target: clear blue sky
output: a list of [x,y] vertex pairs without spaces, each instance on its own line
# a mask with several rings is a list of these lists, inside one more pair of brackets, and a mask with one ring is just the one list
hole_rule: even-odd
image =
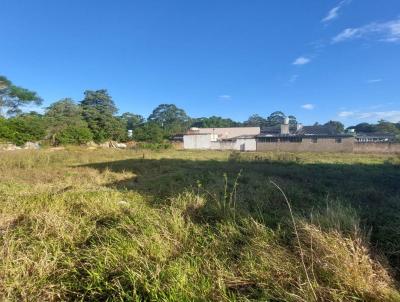
[[241,121],[254,113],[265,116],[277,109],[296,116],[303,123],[323,122],[331,119],[343,121],[346,125],[383,118],[394,121],[400,120],[400,0],[346,0],[342,1],[292,0],[237,0],[144,0],[140,1],[118,0],[114,1],[94,0],[1,0],[0,74],[4,74],[16,84],[35,90],[44,98],[46,105],[66,96],[80,102],[85,89],[108,89],[121,112],[129,111],[147,116],[159,103],[175,103],[193,117],[217,115]]

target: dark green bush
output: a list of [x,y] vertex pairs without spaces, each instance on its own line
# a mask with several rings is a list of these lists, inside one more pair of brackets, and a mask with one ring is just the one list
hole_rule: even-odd
[[18,145],[22,145],[29,141],[37,141],[42,139],[45,135],[45,130],[46,126],[43,117],[39,115],[35,114],[26,114],[15,117],[7,119],[2,118],[0,121],[0,140],[13,143]]
[[83,144],[93,140],[93,136],[89,128],[83,125],[82,126],[74,125],[73,126],[69,126],[66,128],[60,131],[56,137],[56,142],[59,144]]

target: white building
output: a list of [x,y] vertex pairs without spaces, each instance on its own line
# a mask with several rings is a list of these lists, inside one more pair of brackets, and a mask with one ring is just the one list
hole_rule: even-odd
[[191,128],[183,138],[184,144],[184,149],[223,150],[254,151],[256,151],[256,135],[260,134],[260,127],[233,127],[231,128]]

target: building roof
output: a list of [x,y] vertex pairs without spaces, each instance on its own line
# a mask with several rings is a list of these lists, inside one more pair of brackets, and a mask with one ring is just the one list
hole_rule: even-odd
[[298,130],[297,129],[296,134],[305,135],[314,135],[321,136],[319,135],[330,136],[340,135],[342,134],[335,129],[335,128],[328,125],[315,125],[313,126],[304,126]]

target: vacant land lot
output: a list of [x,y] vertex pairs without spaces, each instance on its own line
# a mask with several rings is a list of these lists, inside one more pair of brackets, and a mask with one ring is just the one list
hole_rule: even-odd
[[[77,149],[4,152],[0,154],[0,300],[21,301],[83,300],[102,301],[222,301],[227,300],[304,301],[400,301],[398,287],[400,260],[400,157],[392,155],[253,153],[166,151],[161,152]],[[293,220],[284,196],[275,183],[284,191],[292,208]]]

